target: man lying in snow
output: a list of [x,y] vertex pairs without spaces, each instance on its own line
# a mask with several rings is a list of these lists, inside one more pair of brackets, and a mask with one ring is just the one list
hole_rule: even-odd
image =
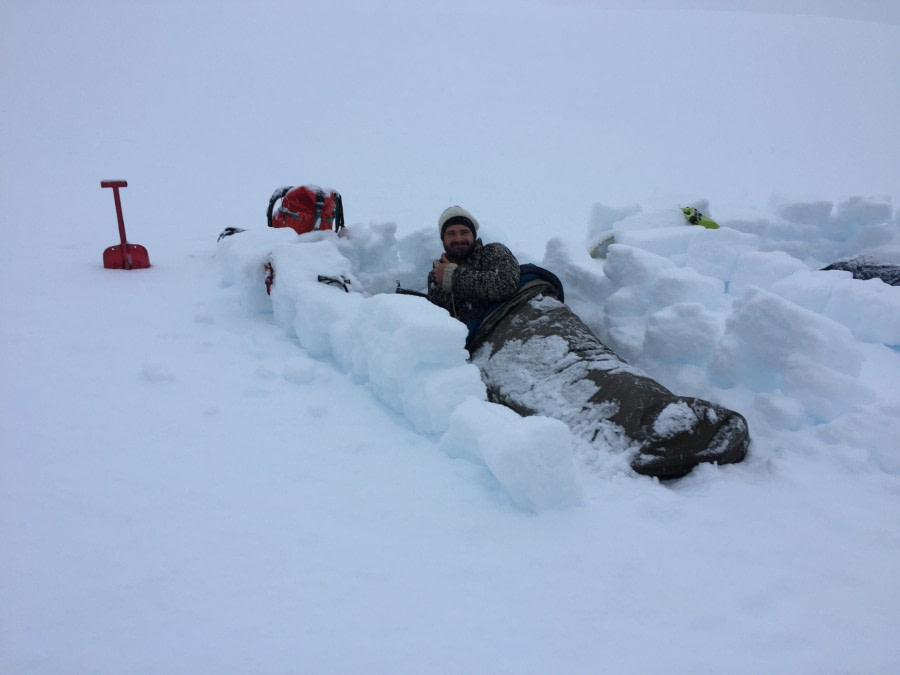
[[744,459],[750,441],[746,420],[737,413],[702,399],[679,397],[617,356],[562,302],[562,288],[546,279],[520,274],[519,262],[506,246],[496,243],[484,245],[476,236],[479,224],[472,214],[456,205],[442,212],[438,224],[444,252],[428,276],[428,299],[471,327],[467,346],[481,371],[490,399],[525,415],[539,414],[565,421],[573,432],[590,442],[632,453],[631,466],[636,472],[665,479],[683,476],[700,462],[733,463]]

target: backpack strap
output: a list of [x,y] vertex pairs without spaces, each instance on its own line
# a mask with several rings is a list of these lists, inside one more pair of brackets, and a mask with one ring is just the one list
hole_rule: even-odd
[[335,232],[338,233],[345,227],[344,212],[343,208],[342,197],[340,193],[333,190],[333,194],[335,202]]
[[321,220],[322,212],[324,208],[325,194],[322,189],[317,189],[315,193],[315,213],[313,225],[313,230],[316,231],[321,229]]
[[292,188],[294,186],[284,186],[286,187],[281,187],[275,190],[270,198],[267,210],[267,223],[269,227],[273,227],[272,220],[272,216],[274,205],[278,200],[283,198]]

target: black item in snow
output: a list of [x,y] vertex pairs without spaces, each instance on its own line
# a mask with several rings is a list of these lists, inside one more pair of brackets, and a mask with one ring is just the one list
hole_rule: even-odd
[[318,282],[341,288],[346,292],[350,292],[349,285],[351,284],[351,280],[345,277],[338,277],[322,275],[318,275],[317,280]]
[[220,241],[225,238],[241,232],[246,230],[242,228],[232,227],[227,227],[218,235],[217,241]]

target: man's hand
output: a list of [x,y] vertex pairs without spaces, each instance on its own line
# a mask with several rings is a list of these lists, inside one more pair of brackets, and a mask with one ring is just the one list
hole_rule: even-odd
[[442,284],[443,280],[444,271],[450,262],[447,258],[446,253],[442,253],[441,258],[433,262],[433,267],[435,275],[435,283],[440,286]]

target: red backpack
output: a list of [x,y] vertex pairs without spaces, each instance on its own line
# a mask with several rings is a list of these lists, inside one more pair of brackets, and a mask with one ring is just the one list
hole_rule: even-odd
[[[336,191],[322,188],[312,185],[294,187],[290,186],[280,188],[274,191],[270,199],[267,212],[268,227],[290,227],[299,234],[320,230],[333,230],[339,232],[344,226],[344,215],[341,195]],[[280,199],[281,203],[272,215],[275,205]]]

